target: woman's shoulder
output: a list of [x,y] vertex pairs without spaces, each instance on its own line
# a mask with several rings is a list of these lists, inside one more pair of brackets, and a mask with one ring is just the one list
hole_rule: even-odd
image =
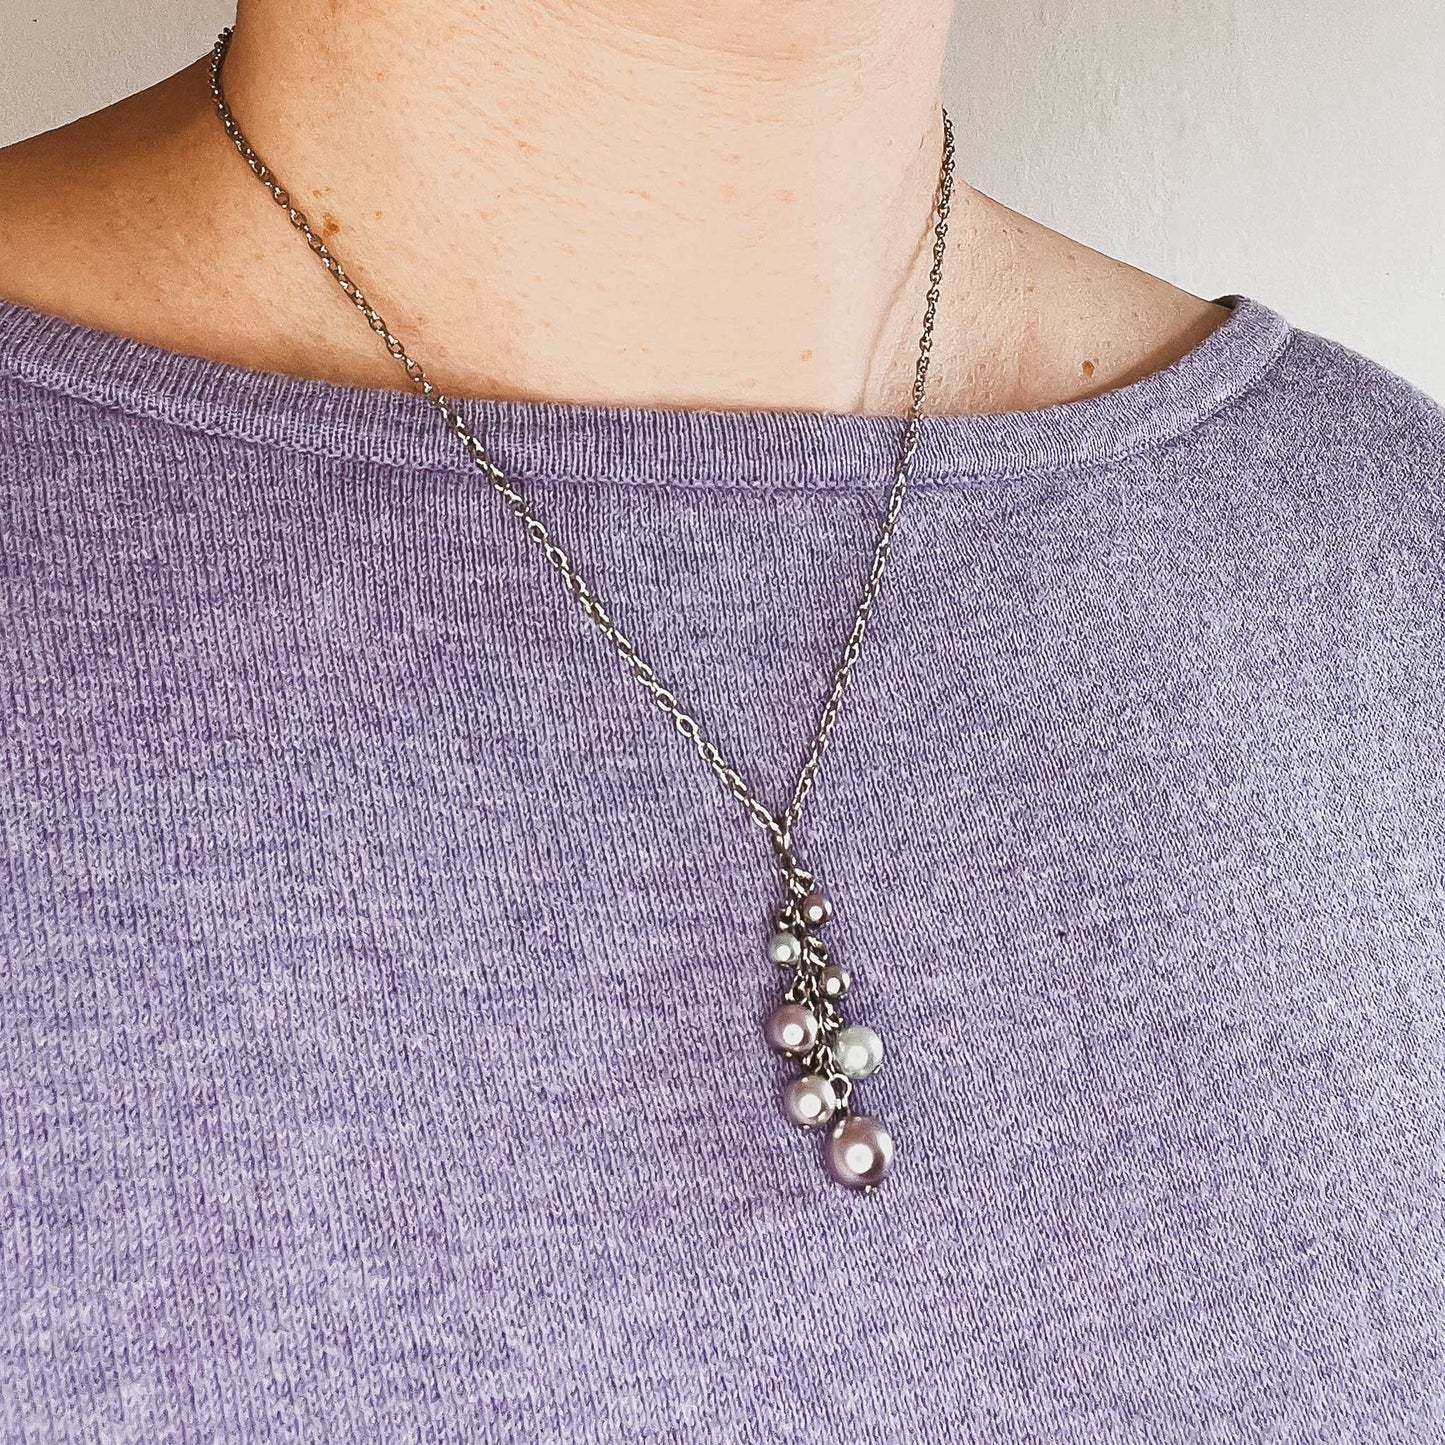
[[1363,468],[1414,466],[1437,481],[1445,481],[1445,405],[1391,367],[1331,334],[1296,324],[1291,327],[1289,341],[1269,382],[1267,399],[1287,417],[1293,419],[1300,435],[1351,454]]
[[[194,124],[194,93],[200,79],[191,67],[151,87],[56,128],[0,149],[0,298],[85,323],[122,327],[155,310],[167,277],[179,281],[187,268],[176,264],[192,236],[206,228],[206,217],[184,159]],[[143,268],[135,263],[141,254],[155,259]]]
[[231,365],[304,373],[353,322],[326,289],[310,256],[275,228],[269,198],[256,186],[239,186],[226,159],[230,144],[216,123],[207,85],[208,56],[143,90],[67,124],[0,149],[0,301],[101,333]]

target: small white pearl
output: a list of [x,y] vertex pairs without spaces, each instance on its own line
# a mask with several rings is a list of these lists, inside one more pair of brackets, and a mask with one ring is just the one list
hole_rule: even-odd
[[860,1080],[873,1074],[883,1061],[884,1051],[882,1038],[872,1029],[863,1025],[852,1025],[840,1031],[832,1047],[838,1068],[851,1079]]
[[782,967],[790,966],[798,961],[802,953],[802,944],[798,937],[790,932],[780,930],[771,936],[768,946],[768,955],[772,962]]

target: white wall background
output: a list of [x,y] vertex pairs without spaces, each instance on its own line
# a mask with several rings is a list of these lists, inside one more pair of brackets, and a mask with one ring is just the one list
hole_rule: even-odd
[[[1445,4],[1438,0],[1018,0],[958,0],[946,96],[960,139],[960,169],[973,185],[1052,227],[1205,296],[1240,290],[1276,306],[1297,323],[1355,346],[1445,400]],[[0,0],[0,145],[51,127],[161,79],[204,53],[233,14],[232,0]]]

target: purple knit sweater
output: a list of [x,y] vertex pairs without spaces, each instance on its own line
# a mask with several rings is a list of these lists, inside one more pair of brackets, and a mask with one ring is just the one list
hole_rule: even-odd
[[[927,418],[880,605],[798,842],[839,905],[829,939],[855,976],[850,1013],[884,1035],[888,1060],[858,1093],[898,1142],[896,1172],[872,1197],[839,1190],[776,1102],[788,1070],[759,1035],[780,983],[762,948],[778,883],[768,843],[627,675],[436,415],[413,395],[250,372],[0,303],[0,1430],[5,1442],[787,1442],[791,1445],[1437,1441],[1445,1437],[1445,576],[1445,411],[1393,374],[1250,298],[1226,296],[1231,318],[1179,363],[1099,398],[1018,414]],[[843,641],[886,495],[901,424],[896,418],[471,401],[462,408],[583,566],[615,617],[772,804],[784,801]]]

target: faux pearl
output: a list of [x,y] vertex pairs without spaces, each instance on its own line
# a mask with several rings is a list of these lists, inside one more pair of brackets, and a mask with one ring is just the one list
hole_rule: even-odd
[[852,1025],[840,1031],[833,1045],[833,1053],[839,1069],[851,1079],[858,1080],[868,1077],[882,1064],[884,1051],[882,1038],[872,1029],[863,1025]]
[[800,901],[798,907],[799,914],[805,924],[810,927],[820,927],[829,921],[833,913],[833,906],[831,900],[819,891],[814,890],[806,894]]
[[767,1019],[764,1030],[768,1043],[776,1051],[793,1057],[807,1053],[816,1043],[819,1032],[819,1022],[815,1015],[802,1004],[784,1003],[776,1008]]
[[837,1096],[832,1086],[826,1078],[816,1075],[804,1075],[791,1081],[785,1090],[784,1105],[787,1116],[794,1124],[804,1128],[818,1128],[828,1123],[837,1109]]
[[819,988],[822,996],[832,1001],[840,1000],[846,995],[851,981],[848,971],[840,965],[828,964],[819,974]]
[[768,956],[773,962],[781,967],[791,966],[798,961],[802,954],[802,943],[794,933],[779,930],[773,934],[768,943]]
[[840,1120],[832,1129],[827,1139],[826,1156],[828,1170],[834,1180],[850,1188],[871,1189],[884,1179],[889,1172],[893,1161],[894,1149],[891,1137],[880,1122],[868,1117],[853,1115]]

